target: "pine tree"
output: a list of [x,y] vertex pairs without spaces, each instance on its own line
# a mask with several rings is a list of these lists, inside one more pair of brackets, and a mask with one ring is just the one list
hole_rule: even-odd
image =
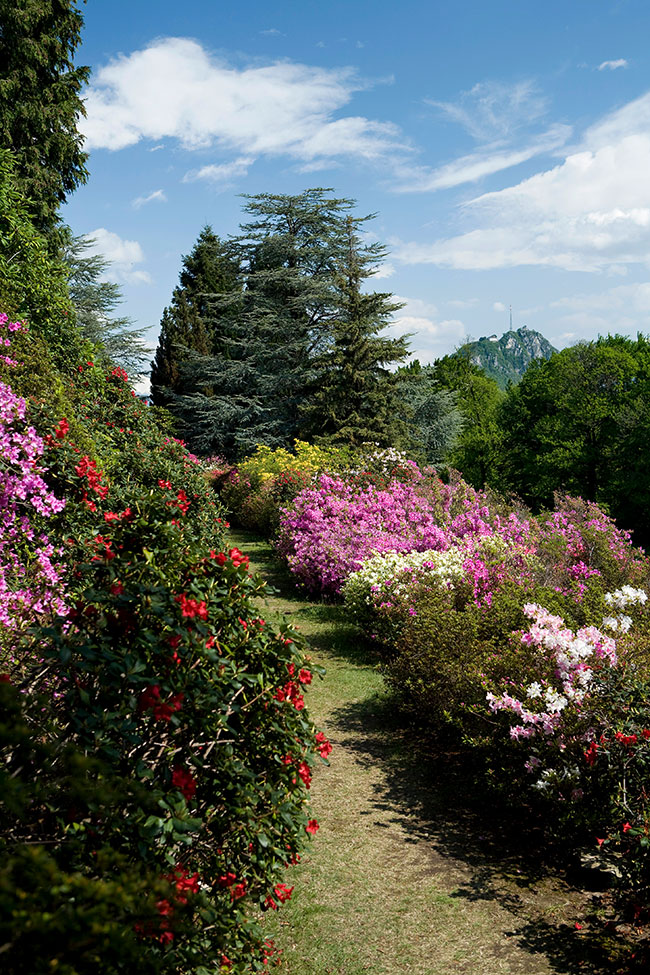
[[299,431],[300,409],[313,383],[315,358],[328,346],[338,303],[334,277],[345,246],[345,217],[355,201],[333,198],[329,189],[315,188],[294,196],[268,194],[246,197],[245,212],[257,218],[241,227],[242,233],[232,244],[240,257],[243,277],[238,288],[212,302],[212,311],[223,327],[221,348],[210,357],[198,357],[185,365],[181,385],[185,395],[169,407],[183,419],[187,438],[197,450],[237,456],[250,452],[259,443],[274,447],[290,444]]
[[80,94],[90,74],[89,67],[74,67],[73,56],[79,43],[83,19],[75,0],[0,0],[0,143],[14,152],[19,189],[31,203],[35,227],[55,240],[58,208],[72,191],[87,180],[86,155],[82,148],[83,140],[77,129],[78,120],[86,114]]
[[405,432],[405,413],[400,407],[395,376],[388,371],[387,366],[403,361],[408,354],[407,337],[391,338],[380,334],[390,323],[392,316],[402,305],[393,301],[390,293],[364,293],[361,286],[374,273],[385,254],[385,248],[378,244],[362,246],[359,230],[367,218],[348,217],[345,222],[345,250],[338,263],[334,280],[336,292],[336,316],[332,324],[329,342],[316,362],[312,394],[303,408],[302,434],[321,442],[357,445],[371,441],[382,446],[394,445],[402,439]]
[[174,290],[170,305],[163,311],[159,340],[151,370],[151,384],[153,400],[158,405],[170,405],[176,395],[190,392],[188,380],[183,386],[182,365],[194,356],[208,356],[218,350],[223,354],[223,344],[218,325],[218,316],[211,307],[218,294],[236,292],[239,268],[237,257],[232,255],[229,248],[215,235],[210,226],[204,226],[190,254],[184,257],[178,285]]
[[106,280],[104,276],[111,263],[99,255],[84,254],[93,243],[91,238],[73,236],[69,228],[64,227],[60,229],[63,242],[63,260],[68,270],[68,291],[73,305],[76,322],[83,337],[99,347],[96,358],[108,365],[117,364],[123,367],[134,380],[143,374],[143,367],[149,358],[150,350],[141,339],[146,329],[131,327],[133,323],[128,317],[115,316],[114,312],[122,300],[120,288],[116,283]]

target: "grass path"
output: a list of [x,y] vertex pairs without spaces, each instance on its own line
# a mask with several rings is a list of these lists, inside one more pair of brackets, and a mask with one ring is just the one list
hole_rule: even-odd
[[308,853],[286,879],[295,886],[293,897],[277,914],[265,914],[265,927],[283,952],[282,971],[288,975],[469,975],[572,973],[596,975],[630,970],[605,959],[616,943],[604,941],[590,920],[591,897],[557,876],[544,860],[542,847],[514,842],[511,828],[485,809],[458,757],[437,755],[429,742],[415,741],[395,720],[378,671],[347,621],[342,606],[311,602],[298,594],[284,570],[274,560],[270,547],[250,534],[233,532],[234,542],[251,557],[251,564],[277,591],[265,601],[264,612],[268,620],[288,619],[309,638],[315,661],[327,668],[327,677],[309,687],[309,711],[334,744],[330,767],[316,768],[311,790],[312,810],[321,827]]

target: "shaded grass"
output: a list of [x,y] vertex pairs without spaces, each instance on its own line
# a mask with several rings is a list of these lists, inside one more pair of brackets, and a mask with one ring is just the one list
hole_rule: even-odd
[[265,928],[283,952],[282,971],[290,975],[396,975],[444,975],[448,973],[540,975],[547,973],[609,975],[634,971],[628,943],[599,924],[597,901],[558,872],[534,822],[522,822],[518,810],[495,809],[478,790],[474,773],[465,753],[455,753],[403,727],[370,650],[347,620],[344,606],[305,599],[267,545],[245,533],[235,533],[235,543],[251,557],[251,568],[261,573],[277,590],[266,599],[263,611],[270,620],[288,619],[308,637],[315,662],[327,668],[326,678],[310,687],[308,702],[311,715],[333,742],[332,767],[316,768],[311,791],[312,811],[322,827],[300,865],[288,871],[287,882],[295,885],[293,898],[277,913],[265,914]]

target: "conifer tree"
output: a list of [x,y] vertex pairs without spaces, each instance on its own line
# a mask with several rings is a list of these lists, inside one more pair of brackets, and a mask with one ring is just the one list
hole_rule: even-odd
[[222,334],[222,346],[213,356],[196,358],[186,364],[180,384],[185,394],[169,407],[184,421],[186,435],[195,449],[238,456],[253,450],[258,443],[276,447],[290,444],[299,431],[300,409],[314,381],[314,360],[328,345],[338,302],[334,279],[345,245],[345,218],[355,201],[332,198],[330,189],[314,188],[297,195],[262,194],[246,197],[245,212],[256,218],[242,226],[242,233],[233,243],[244,272],[239,287],[211,302],[212,311],[226,326]]
[[435,377],[435,368],[430,365],[422,365],[417,360],[397,370],[399,397],[408,410],[409,448],[425,463],[440,467],[446,464],[463,429],[464,419],[458,404],[458,392],[444,387]]
[[68,291],[73,305],[76,322],[83,338],[98,346],[97,358],[107,364],[117,364],[123,367],[134,380],[142,374],[144,365],[149,358],[150,350],[141,339],[146,329],[133,328],[131,318],[115,315],[115,311],[122,300],[119,284],[105,279],[105,274],[111,263],[100,255],[85,253],[94,241],[84,236],[74,237],[68,227],[61,227],[61,234],[63,241],[63,260],[68,270]]
[[239,270],[237,259],[212,230],[211,226],[204,226],[190,254],[184,257],[178,285],[174,290],[170,305],[163,311],[159,340],[151,370],[151,384],[153,400],[158,405],[169,405],[175,395],[188,392],[187,383],[184,387],[181,375],[182,364],[194,356],[204,356],[223,351],[218,325],[218,318],[211,306],[218,295],[236,290]]
[[319,359],[315,361],[313,392],[303,409],[303,434],[321,442],[357,445],[371,441],[382,446],[395,445],[405,434],[404,413],[400,408],[395,377],[389,373],[387,366],[403,361],[409,353],[406,337],[392,338],[379,334],[388,326],[393,314],[403,306],[393,301],[391,294],[375,292],[364,293],[361,286],[374,273],[385,254],[385,248],[378,244],[362,246],[359,229],[367,218],[354,218],[348,215],[345,221],[345,249],[339,261],[334,279],[336,300],[336,316],[332,324],[329,340]]
[[89,67],[74,67],[73,57],[80,40],[83,19],[75,0],[0,0],[0,143],[14,154],[19,191],[30,201],[35,227],[55,240],[59,206],[74,189],[87,180],[86,154],[83,150],[83,139],[77,128],[78,119],[85,115],[81,92],[90,74]]

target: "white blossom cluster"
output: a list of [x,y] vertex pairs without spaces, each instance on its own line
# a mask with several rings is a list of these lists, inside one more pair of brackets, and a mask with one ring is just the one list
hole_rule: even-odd
[[467,550],[459,547],[453,547],[445,551],[432,550],[405,553],[391,552],[374,556],[348,577],[342,589],[346,604],[356,614],[366,608],[394,598],[403,598],[415,582],[438,582],[450,588],[463,574],[463,564],[467,558]]
[[642,589],[636,589],[628,585],[624,585],[620,589],[613,592],[605,594],[604,599],[607,605],[611,606],[615,609],[622,610],[631,605],[643,605],[647,600],[647,593]]

